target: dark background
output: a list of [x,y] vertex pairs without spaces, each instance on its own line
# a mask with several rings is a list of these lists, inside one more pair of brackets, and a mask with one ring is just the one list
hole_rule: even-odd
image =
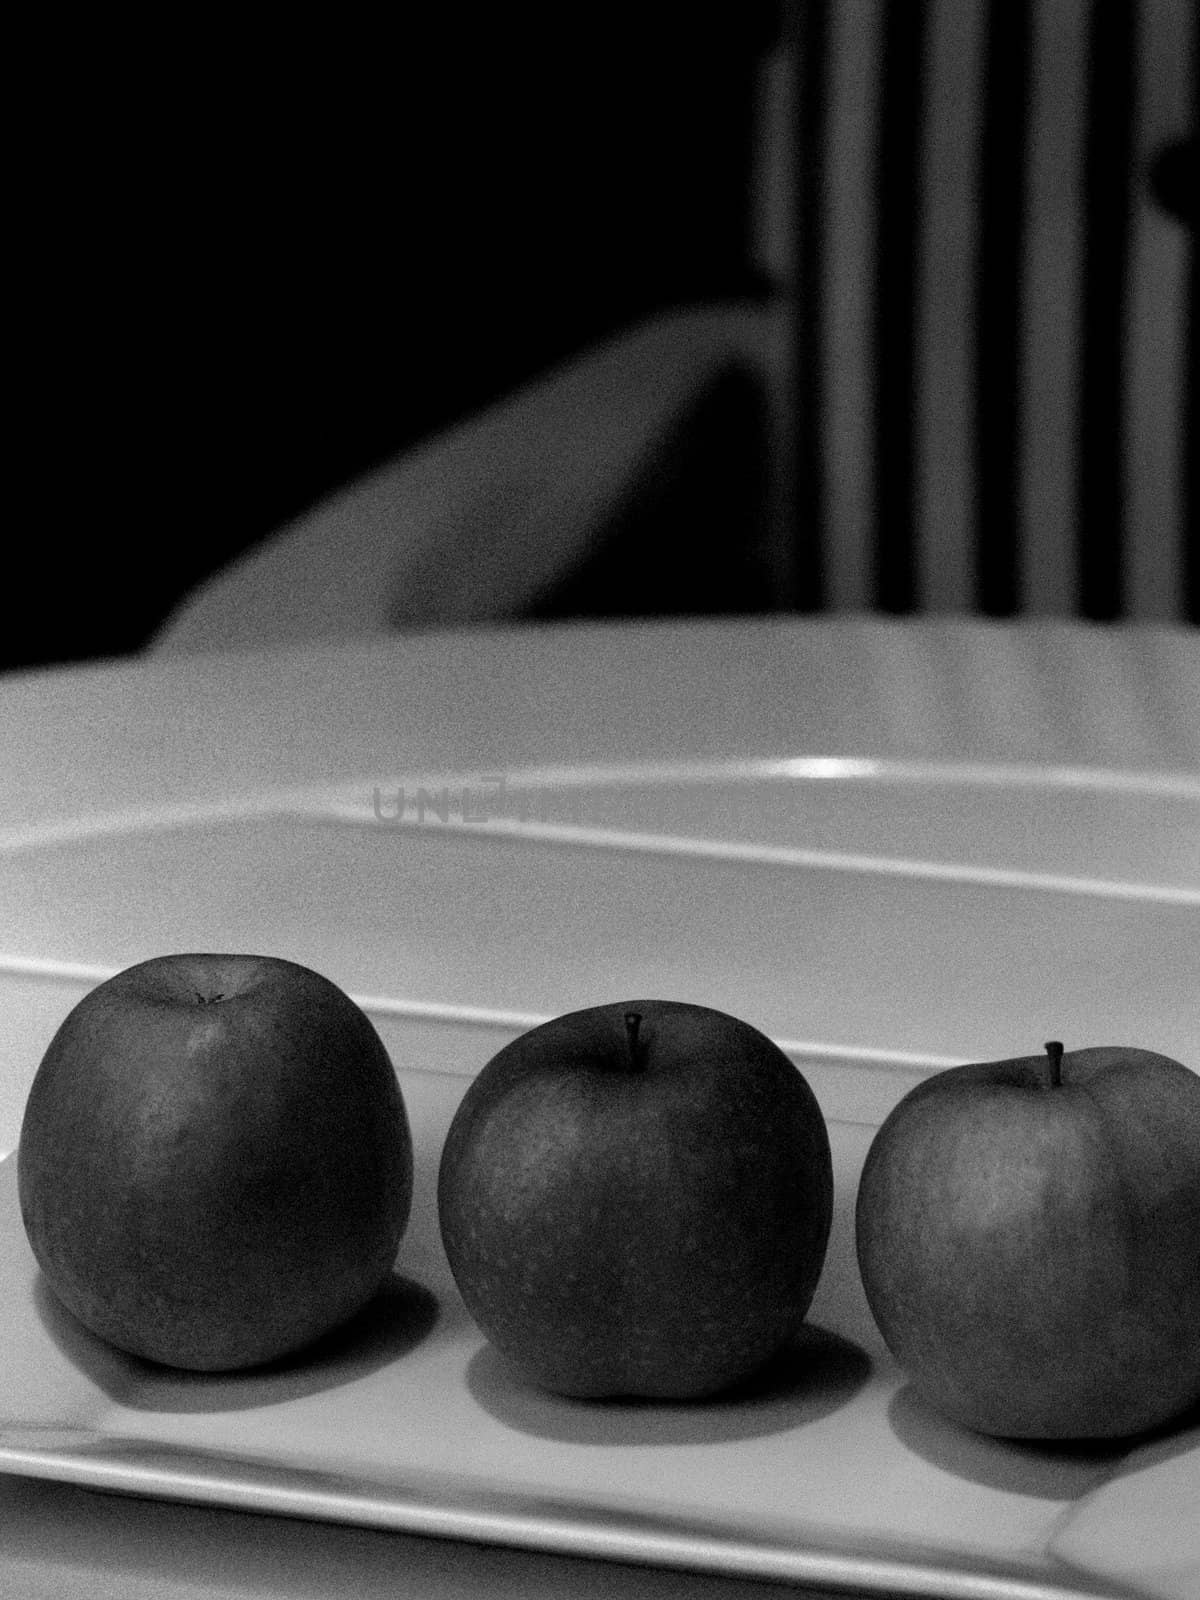
[[561,358],[661,307],[752,293],[749,178],[756,60],[774,33],[775,7],[753,4],[705,20],[687,8],[651,8],[653,21],[608,11],[560,27],[501,8],[457,12],[441,27],[328,13],[274,27],[197,10],[191,21],[77,24],[24,44],[12,62],[29,108],[10,169],[10,238],[18,289],[11,302],[17,413],[0,669],[134,651],[197,580],[363,469],[483,406]]

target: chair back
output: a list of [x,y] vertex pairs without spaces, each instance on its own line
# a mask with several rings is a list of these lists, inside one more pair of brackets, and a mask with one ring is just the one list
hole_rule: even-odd
[[1200,7],[1181,0],[785,0],[780,40],[766,68],[760,194],[760,258],[781,299],[780,336],[787,345],[791,537],[776,563],[792,604],[841,608],[1080,615],[1096,619],[1199,620],[1194,451],[1196,407],[1194,110]]

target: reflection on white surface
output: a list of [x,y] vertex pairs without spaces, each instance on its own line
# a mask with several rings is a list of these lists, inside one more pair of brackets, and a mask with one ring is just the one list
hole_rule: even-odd
[[0,829],[0,850],[5,852],[113,834],[185,826],[210,820],[276,815],[357,816],[367,807],[373,790],[427,792],[474,785],[483,799],[488,786],[507,785],[510,790],[594,792],[596,796],[645,789],[729,789],[742,792],[754,785],[821,786],[844,784],[859,789],[931,788],[936,790],[1065,793],[1200,803],[1200,776],[1194,773],[1037,763],[908,760],[813,755],[775,758],[557,765],[506,768],[502,773],[418,769],[370,773],[333,784],[305,786],[259,786],[245,793],[230,792],[218,798],[125,808],[109,806],[88,813],[84,794],[76,816]]
[[[17,851],[4,860],[12,916],[0,934],[5,1009],[0,1016],[0,1060],[11,1103],[81,986],[137,960],[173,949],[255,949],[302,961],[374,1006],[380,1024],[419,1034],[414,1059],[475,1061],[531,1022],[588,1004],[652,994],[716,1006],[815,1056],[912,1065],[1023,1054],[1046,1039],[1133,1041],[1191,1063],[1197,1059],[1194,1001],[1196,906],[1191,900],[1063,893],[1046,887],[904,872],[861,873],[812,859],[801,868],[707,851],[628,850],[458,826],[397,827],[303,814],[229,819]],[[1135,811],[1105,836],[1106,799],[1094,834],[1079,837],[1078,818],[1028,819],[1004,849],[1078,849],[1116,877],[1140,839]],[[843,815],[840,808],[812,824],[856,831],[889,826],[886,812]],[[1196,834],[1166,820],[1163,831],[1186,849]],[[757,819],[773,828],[781,818],[766,802]],[[923,790],[910,825],[926,826]],[[673,809],[680,791],[662,791]]]
[[[524,1032],[552,1019],[553,1013],[512,1010],[504,1008],[423,1000],[392,996],[355,993],[350,996],[368,1015],[377,1018],[411,1019],[427,1022],[476,1026],[489,1029]],[[866,1045],[852,1046],[834,1042],[778,1038],[774,1042],[800,1065],[807,1059],[890,1064],[934,1072],[959,1063],[959,1058],[926,1052],[897,1050]],[[120,967],[0,954],[0,972],[26,977],[73,981],[89,988],[115,975]]]
[[[1200,777],[1189,772],[1143,771],[1096,766],[1037,763],[915,760],[815,755],[788,757],[536,766],[508,773],[510,780],[535,786],[593,785],[599,787],[706,784],[743,784],[769,781],[910,783],[965,787],[1068,789],[1170,795],[1200,800]],[[446,774],[408,775],[408,781],[428,783],[445,779]],[[393,773],[375,781],[396,781]]]
[[737,862],[796,871],[803,868],[1200,906],[1200,778],[1073,767],[812,758],[560,768],[398,777],[317,794],[297,813],[358,826],[463,830],[589,849]]
[[[459,830],[577,846],[584,849],[601,849],[773,866],[788,869],[816,868],[827,871],[932,879],[953,883],[1020,888],[1105,898],[1200,906],[1200,889],[1067,874],[897,856],[883,856],[623,829],[498,817],[477,822],[466,820],[455,823]],[[360,809],[329,808],[326,817],[354,824],[380,825],[380,819],[363,816]],[[400,815],[381,825],[411,828],[429,828],[425,819]]]

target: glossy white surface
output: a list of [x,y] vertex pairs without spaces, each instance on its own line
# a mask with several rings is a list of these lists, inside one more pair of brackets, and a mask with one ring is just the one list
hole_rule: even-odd
[[853,1263],[852,1200],[871,1129],[832,1123],[838,1219],[811,1319],[810,1343],[761,1391],[700,1406],[588,1405],[537,1394],[518,1382],[488,1350],[460,1303],[442,1255],[435,1220],[436,1156],[465,1081],[445,1074],[401,1072],[418,1158],[413,1223],[400,1251],[396,1289],[358,1335],[276,1373],[208,1377],[167,1373],[113,1352],[65,1317],[40,1285],[15,1206],[14,1162],[0,1166],[0,1271],[9,1290],[0,1320],[4,1351],[0,1466],[78,1483],[406,1531],[800,1582],[973,1598],[983,1574],[997,1600],[1091,1590],[1071,1583],[1043,1552],[1064,1510],[1107,1476],[1123,1451],[1084,1454],[984,1442],[947,1425],[913,1399],[872,1326]]
[[1052,1549],[1080,1570],[1128,1584],[1139,1592],[1166,1600],[1192,1600],[1200,1590],[1200,1525],[1198,1487],[1200,1483],[1200,1428],[1192,1427],[1142,1448],[1125,1463],[1121,1472],[1089,1494],[1065,1521],[1052,1542]]
[[[28,1082],[53,1029],[89,984],[130,961],[170,948],[254,948],[308,962],[345,985],[374,1015],[425,1130],[409,1271],[443,1296],[444,1316],[417,1351],[442,1428],[416,1430],[393,1455],[386,1373],[250,1409],[199,1412],[130,1397],[126,1375],[100,1408],[76,1360],[43,1368],[45,1328],[12,1309],[28,1363],[18,1392],[42,1396],[41,1425],[63,1426],[64,1409],[110,1444],[81,1452],[75,1476],[126,1471],[158,1491],[180,1469],[198,1498],[346,1517],[346,1485],[278,1480],[279,1465],[345,1470],[368,1487],[353,1520],[606,1553],[750,1572],[877,1586],[883,1561],[904,1562],[903,1586],[937,1594],[972,1570],[976,1593],[1010,1593],[1017,1578],[1089,1586],[1077,1545],[1077,1579],[1042,1555],[1059,1519],[1110,1467],[982,1444],[912,1411],[867,1318],[849,1253],[848,1211],[869,1132],[912,1081],[950,1061],[1035,1051],[1045,1038],[1136,1043],[1200,1064],[1200,651],[1193,636],[1162,631],[866,620],[488,632],[36,676],[0,685],[0,734],[12,756],[0,797],[0,1149],[14,1145]],[[813,1317],[868,1354],[872,1377],[819,1417],[796,1390],[755,1437],[706,1439],[694,1418],[668,1441],[631,1435],[628,1416],[610,1437],[573,1438],[559,1411],[491,1378],[446,1279],[427,1202],[441,1130],[468,1076],[523,1026],[570,1007],[642,993],[694,999],[746,1016],[790,1049],[835,1125],[841,1218]],[[27,1569],[59,1575],[50,1507],[16,1477],[1,1486],[24,1533]],[[31,1418],[6,1378],[0,1441],[12,1466]],[[361,1535],[364,1591],[410,1541]],[[162,1446],[216,1450],[205,1466],[145,1453]],[[267,1522],[286,1567],[298,1525]],[[423,1496],[399,1495],[389,1461],[426,1485]],[[128,1502],[127,1516],[159,1527],[167,1513]],[[263,1593],[264,1573],[245,1567],[247,1587],[195,1591]],[[659,1514],[631,1523],[623,1494]],[[194,1508],[196,1536],[223,1512]],[[349,1431],[340,1404],[365,1399]],[[590,1567],[568,1567],[582,1594]]]

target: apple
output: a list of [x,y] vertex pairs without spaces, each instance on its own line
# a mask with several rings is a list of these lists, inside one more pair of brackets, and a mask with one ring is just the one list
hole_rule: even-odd
[[1032,1439],[1102,1439],[1132,1436],[1165,1423],[1200,1399],[1200,1077],[1175,1060],[1147,1050],[1105,1046],[1066,1052],[1053,1040],[1041,1056],[969,1064],[938,1073],[909,1092],[882,1123],[868,1151],[856,1203],[857,1254],[866,1297],[885,1341],[921,1396],[950,1417],[985,1434]]
[[298,1351],[363,1308],[391,1271],[410,1210],[413,1162],[407,1115],[388,1055],[369,1019],[339,987],[314,971],[280,958],[236,954],[170,954],[133,965],[89,992],[64,1019],[40,1062],[24,1112],[17,1155],[20,1208],[32,1250],[52,1290],[83,1325],[122,1350],[171,1366],[205,1371],[244,1368]]
[[683,1002],[650,999],[601,1005],[561,1015],[510,1042],[484,1066],[459,1105],[443,1148],[438,1185],[439,1219],[447,1257],[466,1306],[492,1345],[533,1384],[567,1396],[690,1399],[722,1391],[754,1373],[797,1333],[809,1307],[823,1264],[831,1223],[833,1180],[828,1132],[812,1091],[790,1059],[758,1029],[721,1011]]

